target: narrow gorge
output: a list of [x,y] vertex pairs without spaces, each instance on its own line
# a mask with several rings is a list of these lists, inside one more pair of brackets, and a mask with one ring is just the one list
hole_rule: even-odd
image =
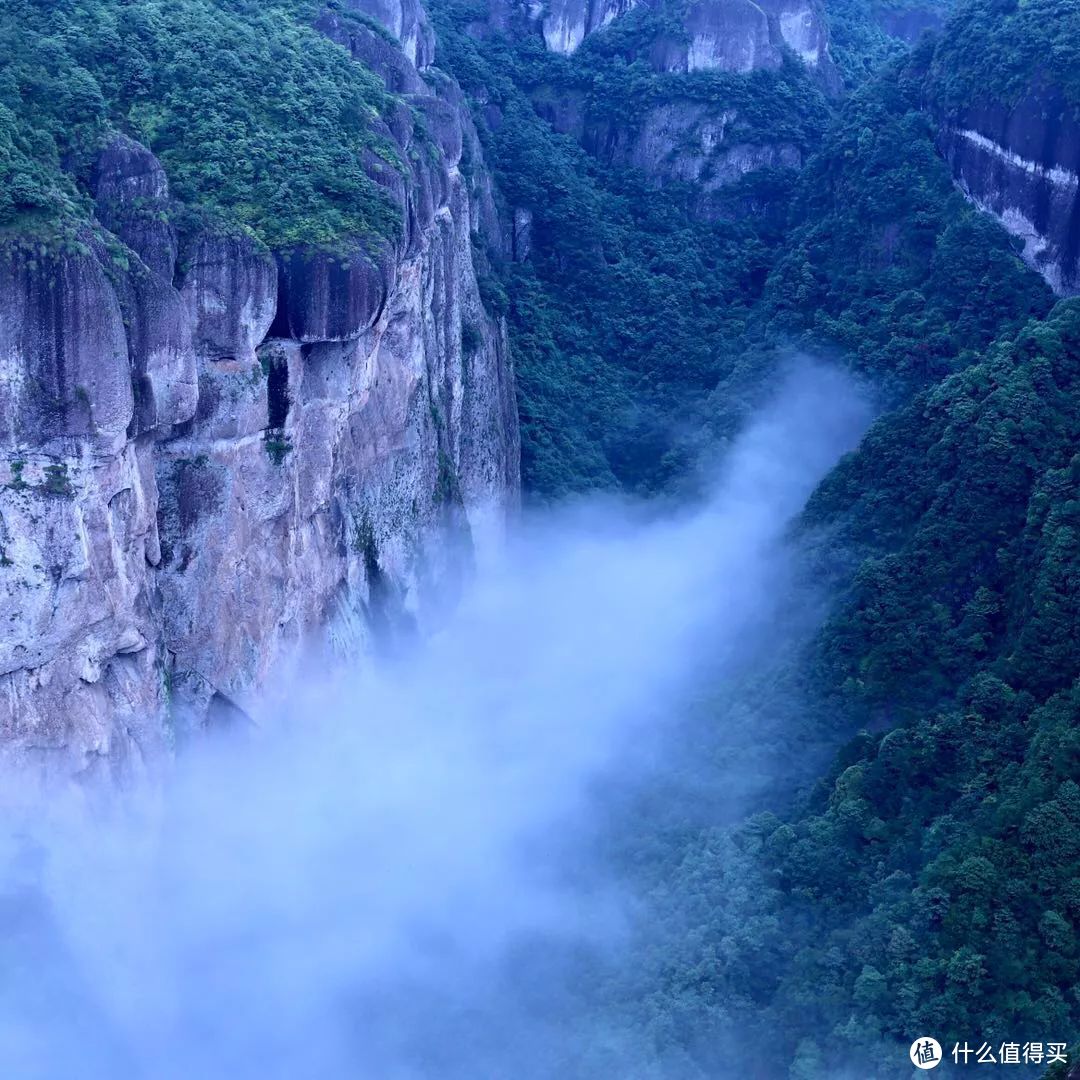
[[962,1048],[985,1043],[1024,1080],[1077,1080],[1080,1000],[1080,0],[7,0],[0,15],[0,970],[0,1073],[15,1080],[363,1077],[382,1080],[908,1080],[940,1050],[939,1076],[967,1075]]

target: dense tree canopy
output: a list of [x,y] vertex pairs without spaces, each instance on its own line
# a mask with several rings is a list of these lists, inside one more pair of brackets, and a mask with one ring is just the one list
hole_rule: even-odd
[[[917,1030],[948,1039],[1068,1039],[1079,1026],[1076,880],[1080,879],[1079,691],[1080,305],[1061,302],[1020,260],[1007,234],[963,199],[936,150],[927,100],[954,100],[978,85],[1011,94],[1040,48],[1067,67],[1074,7],[1060,20],[1047,7],[971,3],[962,9],[943,39],[903,57],[854,6],[830,6],[849,83],[865,83],[837,104],[797,182],[786,179],[787,218],[704,226],[682,216],[670,190],[658,206],[648,188],[595,162],[536,118],[552,87],[577,87],[595,112],[612,107],[627,124],[667,85],[633,57],[664,11],[643,13],[588,41],[574,58],[537,58],[535,45],[497,37],[480,45],[455,36],[456,8],[441,6],[450,67],[502,110],[487,144],[507,197],[537,214],[533,265],[510,270],[507,287],[521,367],[528,478],[541,492],[628,478],[609,453],[620,422],[611,394],[657,418],[665,414],[629,374],[643,372],[669,401],[696,400],[712,380],[707,410],[689,414],[713,434],[727,435],[786,351],[800,348],[840,359],[876,386],[885,414],[814,496],[803,517],[810,572],[836,586],[833,616],[764,693],[771,707],[797,685],[799,706],[784,705],[796,746],[823,729],[850,738],[825,775],[800,795],[777,788],[773,806],[740,825],[689,826],[695,810],[666,801],[626,815],[617,845],[619,865],[652,900],[632,967],[603,975],[608,1022],[623,1026],[640,1059],[680,1077],[726,1075],[734,1045],[755,1047],[745,1075],[809,1080],[856,1061],[860,1076],[908,1076],[905,1047]],[[565,448],[543,441],[575,434],[595,451],[596,470],[575,475]],[[671,251],[667,304],[656,307],[662,251]],[[654,460],[658,450],[631,426],[618,434]],[[968,61],[988,33],[995,41],[976,66]],[[610,302],[613,280],[630,304]]]
[[74,228],[85,218],[81,181],[109,131],[127,132],[150,147],[165,166],[175,196],[193,208],[209,212],[275,246],[302,243],[329,245],[346,235],[387,235],[396,226],[395,210],[363,170],[361,152],[369,148],[394,160],[392,150],[371,129],[387,99],[383,83],[297,17],[299,5],[286,0],[260,4],[244,0],[62,0],[10,0],[0,20],[0,227],[21,232]]
[[[666,26],[664,13],[641,10],[587,43],[573,59],[549,54],[534,33],[475,36],[467,32],[480,13],[473,3],[455,1],[433,5],[440,38],[439,59],[474,97],[489,159],[507,203],[532,213],[532,255],[527,262],[505,266],[501,282],[515,350],[523,431],[523,470],[527,486],[542,497],[615,485],[642,491],[658,491],[686,469],[698,443],[707,392],[731,370],[734,347],[778,247],[777,220],[742,217],[706,222],[691,214],[685,190],[652,187],[640,173],[608,166],[586,153],[571,136],[556,133],[537,111],[532,94],[585,93],[590,123],[635,125],[650,106],[676,95],[746,110],[748,138],[793,138],[808,146],[823,128],[826,116],[823,95],[793,60],[781,72],[759,72],[749,79],[710,73],[694,79],[657,75],[633,54]],[[767,170],[748,179],[736,199],[754,187],[778,201],[789,191],[794,176],[787,170]]]

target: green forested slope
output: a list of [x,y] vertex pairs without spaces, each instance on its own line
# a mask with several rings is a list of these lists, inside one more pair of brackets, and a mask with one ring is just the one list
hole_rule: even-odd
[[1054,297],[1043,281],[1021,263],[1006,232],[962,198],[935,149],[932,123],[920,107],[925,90],[928,54],[889,66],[883,75],[845,99],[794,189],[787,227],[773,256],[774,264],[731,360],[729,373],[712,397],[710,420],[726,433],[733,402],[755,387],[767,387],[775,363],[794,348],[836,359],[872,382],[885,408],[897,405],[914,392],[976,361],[978,352],[999,336],[1050,310]]
[[[762,813],[734,833],[732,854],[702,909],[700,880],[716,872],[716,848],[703,833],[685,840],[678,876],[693,887],[662,886],[661,910],[675,940],[658,964],[658,981],[671,988],[654,1001],[650,1018],[675,1046],[697,1046],[702,1028],[735,1037],[749,1030],[773,1048],[761,1075],[827,1076],[829,1058],[858,1063],[868,1076],[906,1076],[906,1061],[894,1051],[923,1030],[945,1040],[1072,1038],[1080,1011],[1074,991],[1080,968],[1075,927],[1080,915],[1080,685],[1076,680],[1080,576],[1080,304],[1072,302],[989,348],[986,356],[879,423],[863,448],[830,477],[807,510],[809,520],[837,524],[830,542],[866,554],[817,646],[819,687],[837,713],[874,722],[875,734],[860,734],[847,745],[801,809],[783,819]],[[696,1059],[705,1076],[716,1063],[701,1053]],[[672,1014],[692,1017],[687,1027],[672,1023]]]
[[997,2],[966,3],[959,6],[934,54],[933,80],[930,86],[934,100],[949,108],[986,98],[1013,105],[1037,78],[1062,91],[1066,99],[1075,106],[1080,103],[1080,8],[1071,0],[1027,0],[1023,3],[1001,0]]
[[[862,444],[821,486],[803,516],[814,571],[836,585],[834,614],[782,683],[804,695],[792,724],[856,734],[817,783],[789,809],[778,791],[775,808],[737,827],[693,825],[698,807],[631,813],[619,839],[620,864],[650,901],[647,925],[628,967],[605,982],[606,1020],[625,1032],[644,1075],[728,1076],[734,1046],[755,1048],[744,1060],[747,1077],[831,1077],[844,1062],[859,1076],[907,1076],[906,1045],[923,1030],[946,1040],[1070,1040],[1079,1028],[1080,848],[1080,304],[1061,302],[1019,260],[1008,236],[961,197],[936,149],[927,101],[956,101],[987,87],[1006,96],[1029,77],[1035,55],[1069,78],[1075,4],[975,2],[965,4],[940,43],[895,60],[840,104],[791,195],[786,223],[725,225],[725,249],[698,224],[651,219],[694,288],[672,295],[687,333],[710,333],[724,357],[700,368],[702,384],[719,379],[703,422],[722,434],[792,348],[838,358],[875,384],[886,411]],[[562,189],[579,154],[539,125],[521,91],[574,77],[594,96],[606,92],[595,74],[636,30],[628,20],[621,31],[541,79],[527,46],[454,43],[450,62],[511,76],[514,118],[488,137],[492,157],[510,197],[540,210],[536,262],[510,280],[512,326],[529,337],[522,353],[526,443],[580,425],[575,362],[590,380],[630,361],[636,370],[660,371],[650,309],[634,349],[596,332],[608,309],[585,303],[602,246],[567,247],[590,213],[614,222],[612,192],[649,206],[649,193],[587,161],[578,166],[594,202],[564,218]],[[837,4],[853,83],[895,50],[855,11]],[[612,109],[638,108],[631,89],[655,93],[653,78],[631,63],[609,73]],[[558,490],[564,460],[556,447],[528,477],[540,490]],[[740,305],[725,321],[691,318],[717,295]],[[601,447],[619,423],[600,409],[588,438]],[[703,244],[718,253],[715,276],[704,274],[697,258]],[[700,355],[680,333],[666,337],[676,354]],[[560,341],[557,327],[568,317],[575,332]]]
[[[806,524],[830,537],[814,556],[842,582],[834,614],[803,664],[816,696],[809,718],[869,727],[846,747],[801,809],[783,819],[761,814],[733,835],[734,850],[721,873],[706,833],[686,841],[677,889],[662,885],[660,906],[676,940],[657,967],[669,989],[650,1012],[667,1042],[688,1051],[706,1076],[720,1064],[700,1048],[702,1029],[731,1040],[751,1031],[774,1050],[760,1076],[827,1077],[837,1061],[858,1062],[858,1075],[907,1076],[902,1049],[921,1030],[945,1040],[1071,1040],[1080,1026],[1077,882],[1080,878],[1080,419],[1080,306],[1060,302],[1015,261],[1002,231],[961,204],[932,148],[927,120],[917,109],[926,58],[918,58],[850,100],[800,184],[800,224],[764,291],[773,326],[792,328],[806,346],[839,345],[847,362],[873,374],[898,404],[820,488],[806,511]],[[716,874],[711,905],[701,906],[701,880]]]
[[[679,189],[654,190],[639,173],[604,166],[584,152],[573,138],[555,133],[533,108],[530,90],[583,92],[589,118],[634,125],[646,108],[674,95],[674,76],[657,75],[643,61],[628,61],[626,56],[661,30],[663,15],[637,11],[569,59],[545,52],[542,40],[528,30],[481,36],[467,32],[486,9],[466,0],[449,0],[432,5],[440,40],[439,62],[456,76],[473,99],[489,159],[507,203],[533,213],[533,248],[528,262],[505,266],[498,300],[508,314],[514,348],[523,432],[523,472],[527,488],[543,497],[613,485],[640,491],[660,490],[684,471],[699,446],[708,392],[730,371],[737,343],[778,247],[777,222],[757,218],[708,223],[693,218]],[[678,94],[743,107],[759,137],[792,138],[808,145],[819,136],[826,118],[824,98],[793,62],[780,72],[759,72],[750,80],[716,73],[678,82]],[[782,202],[794,178],[788,171],[766,170],[746,181]]]
[[909,390],[973,362],[967,350],[982,348],[1001,333],[1015,329],[1029,314],[1046,314],[1053,298],[1041,279],[1021,264],[1007,235],[997,224],[971,206],[953,186],[947,167],[934,150],[932,122],[920,108],[925,82],[925,55],[893,66],[843,104],[820,149],[801,175],[786,249],[765,289],[765,310],[772,328],[794,333],[806,344],[841,346],[847,363],[881,381],[890,392]]
[[82,182],[107,132],[120,130],[147,144],[163,163],[175,197],[275,246],[303,243],[328,245],[347,235],[388,235],[395,225],[395,210],[362,169],[361,152],[366,147],[393,157],[370,127],[387,99],[381,82],[304,22],[315,8],[293,0],[256,3],[245,0],[63,0],[9,0],[0,16],[0,227],[10,235],[73,233],[88,217]]
[[[792,745],[822,736],[845,743],[821,777],[793,797],[788,777],[769,808],[734,829],[669,796],[663,814],[629,813],[615,850],[647,901],[642,936],[626,967],[602,979],[601,1022],[633,1036],[638,1063],[685,1077],[726,1075],[735,1047],[754,1047],[746,1075],[814,1080],[846,1061],[858,1077],[910,1075],[901,1048],[926,1030],[945,1040],[1070,1039],[1080,1028],[1080,687],[1080,305],[1055,300],[999,227],[963,200],[936,151],[928,103],[954,107],[987,92],[1009,101],[1041,70],[1076,102],[1080,5],[1073,0],[966,0],[940,40],[902,58],[851,0],[828,5],[850,97],[831,102],[795,63],[745,79],[715,74],[677,83],[636,58],[672,11],[637,10],[567,58],[549,55],[533,34],[469,33],[487,8],[464,0],[438,0],[439,62],[463,83],[506,203],[533,213],[531,258],[500,267],[482,284],[487,305],[507,315],[518,371],[526,484],[541,498],[597,488],[671,491],[714,435],[726,436],[787,353],[800,349],[837,359],[877,387],[884,413],[862,444],[819,488],[801,521],[811,571],[834,587],[835,605],[820,634],[762,694],[788,695]],[[126,130],[155,150],[182,201],[278,246],[391,229],[394,216],[358,166],[361,149],[384,152],[367,123],[386,103],[381,85],[307,27],[291,0],[10,1],[0,17],[0,227],[10,235],[74,234],[88,219],[84,172],[107,131]],[[743,110],[751,139],[786,138],[813,154],[801,174],[766,169],[745,179],[731,198],[768,204],[768,213],[701,222],[678,186],[656,191],[640,175],[602,164],[540,117],[531,100],[537,94],[577,93],[593,121],[635,125],[646,107],[680,96]]]

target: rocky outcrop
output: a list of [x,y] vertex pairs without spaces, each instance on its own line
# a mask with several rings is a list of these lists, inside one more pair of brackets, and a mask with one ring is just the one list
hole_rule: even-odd
[[277,268],[272,256],[245,236],[204,231],[189,240],[180,277],[180,294],[188,312],[194,345],[200,355],[217,359],[235,358],[253,359],[257,345],[264,339],[275,317],[277,309]]
[[421,9],[405,4],[364,12],[386,28],[326,11],[319,24],[349,47],[385,46],[380,69],[409,96],[379,125],[403,164],[365,163],[402,211],[402,232],[387,242],[345,237],[337,251],[267,251],[249,237],[208,227],[179,239],[170,224],[168,180],[152,154],[127,138],[113,140],[92,170],[98,222],[77,247],[47,255],[14,246],[0,255],[0,591],[0,747],[66,777],[104,771],[123,775],[152,766],[192,727],[255,712],[276,681],[311,653],[353,652],[430,623],[497,538],[517,500],[517,423],[512,370],[504,326],[481,305],[473,259],[506,242],[476,136],[453,83],[432,69],[426,82],[415,69],[431,60],[430,30]]
[[677,54],[673,63],[669,63],[667,70],[721,70],[745,73],[764,67],[777,67],[781,62],[781,54],[771,40],[768,16],[753,0],[698,0],[689,7],[685,22],[688,39],[685,50]]
[[976,205],[995,216],[1005,228],[1022,242],[1024,259],[1040,272],[1059,295],[1080,294],[1080,122],[1060,89],[1036,81],[1014,106],[988,101],[940,115],[938,143],[960,188]]
[[373,257],[357,245],[353,250],[338,254],[294,250],[278,255],[278,313],[272,329],[275,335],[304,342],[341,341],[357,337],[373,323],[394,284],[395,264],[392,252],[384,251]]
[[764,168],[800,168],[803,157],[798,147],[788,142],[759,144],[745,140],[740,134],[738,112],[732,109],[720,110],[692,101],[675,101],[650,110],[641,126],[627,132],[617,128],[592,130],[589,135],[590,149],[612,164],[637,167],[647,173],[659,187],[676,182],[692,185],[697,212],[708,219],[720,213],[718,195],[748,173]]
[[916,3],[908,5],[879,4],[871,8],[873,21],[887,34],[911,46],[917,44],[925,34],[939,31],[943,25],[946,6],[933,3],[921,4]]
[[[425,10],[420,0],[345,0],[340,6],[343,11],[358,15],[373,26],[377,35],[380,31],[389,35],[396,41],[405,60],[417,71],[425,70],[434,60],[434,34]],[[333,13],[325,12],[321,18],[334,18]]]
[[0,263],[0,375],[3,397],[0,401],[0,438],[5,446],[46,445],[67,438],[82,437],[105,451],[118,450],[123,443],[134,405],[123,316],[118,297],[99,258],[84,244],[81,249],[55,258],[16,250]]
[[36,768],[60,778],[106,772],[122,776],[139,771],[166,752],[171,740],[166,718],[168,672],[164,664],[161,627],[152,580],[158,549],[153,445],[142,439],[127,443],[114,453],[98,453],[87,440],[76,439],[29,450],[7,446],[0,478],[0,613],[5,631],[0,638],[0,744],[5,755],[31,759]]
[[121,135],[114,138],[100,155],[95,165],[93,181],[96,217],[102,225],[134,252],[150,270],[166,281],[171,281],[177,255],[177,236],[168,218],[169,198],[168,182],[163,168],[150,152],[130,138]]
[[764,7],[778,26],[781,41],[811,68],[826,66],[828,41],[826,24],[820,10],[807,0],[766,0]]
[[195,412],[198,388],[190,319],[182,297],[166,279],[142,266],[136,265],[117,282],[116,288],[127,331],[130,376],[134,397],[134,414],[128,430],[129,435],[138,435],[188,420]]
[[[656,43],[649,56],[659,71],[681,71],[718,70],[745,73],[762,68],[779,67],[785,50],[791,50],[811,68],[824,67],[832,76],[832,69],[827,53],[827,33],[824,17],[812,0],[693,0],[681,12],[684,33],[676,37],[668,36]],[[539,25],[548,49],[567,55],[574,53],[588,35],[602,29],[619,16],[637,6],[638,0],[552,0],[548,3],[526,6],[526,14]],[[497,19],[507,22],[506,12],[500,10]],[[497,6],[504,5],[506,0],[494,0]]]
[[731,190],[744,176],[765,169],[791,170],[801,168],[804,156],[802,148],[788,140],[763,142],[742,118],[738,110],[687,99],[675,99],[653,107],[635,124],[591,120],[581,96],[571,93],[557,94],[540,92],[534,101],[538,112],[559,132],[573,136],[593,155],[606,164],[640,169],[656,187],[679,185],[689,211],[708,221],[768,212],[771,207],[755,204],[752,196]]
[[636,6],[637,0],[549,0],[547,4],[535,6],[534,13],[539,18],[544,40],[550,50],[566,55],[572,54],[580,45],[586,36],[606,26],[615,18]]
[[833,73],[827,51],[828,45],[826,25],[819,9],[809,0],[695,0],[686,10],[684,21],[686,39],[681,48],[667,46],[664,69],[684,71],[716,70],[744,73],[781,66],[785,49],[794,52],[810,69],[820,69],[831,80]]

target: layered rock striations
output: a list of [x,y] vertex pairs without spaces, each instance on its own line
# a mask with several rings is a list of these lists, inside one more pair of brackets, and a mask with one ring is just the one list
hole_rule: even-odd
[[4,751],[64,776],[151,768],[188,726],[243,715],[277,675],[316,649],[347,648],[430,621],[498,535],[518,496],[518,437],[512,368],[504,326],[481,305],[475,262],[480,246],[502,244],[499,221],[475,132],[453,83],[431,68],[431,28],[418,5],[390,3],[365,11],[361,20],[326,11],[319,27],[380,73],[399,100],[383,125],[400,159],[365,163],[400,208],[403,228],[391,241],[344,237],[336,251],[267,250],[245,234],[207,225],[177,235],[166,174],[149,150],[121,136],[104,148],[92,172],[95,220],[65,251],[13,243],[0,258],[0,540],[0,736]]
[[938,143],[962,191],[982,209],[994,215],[1020,242],[1025,260],[1040,272],[1059,295],[1080,294],[1080,121],[1060,88],[1037,79],[1013,105],[989,100],[941,114]]

